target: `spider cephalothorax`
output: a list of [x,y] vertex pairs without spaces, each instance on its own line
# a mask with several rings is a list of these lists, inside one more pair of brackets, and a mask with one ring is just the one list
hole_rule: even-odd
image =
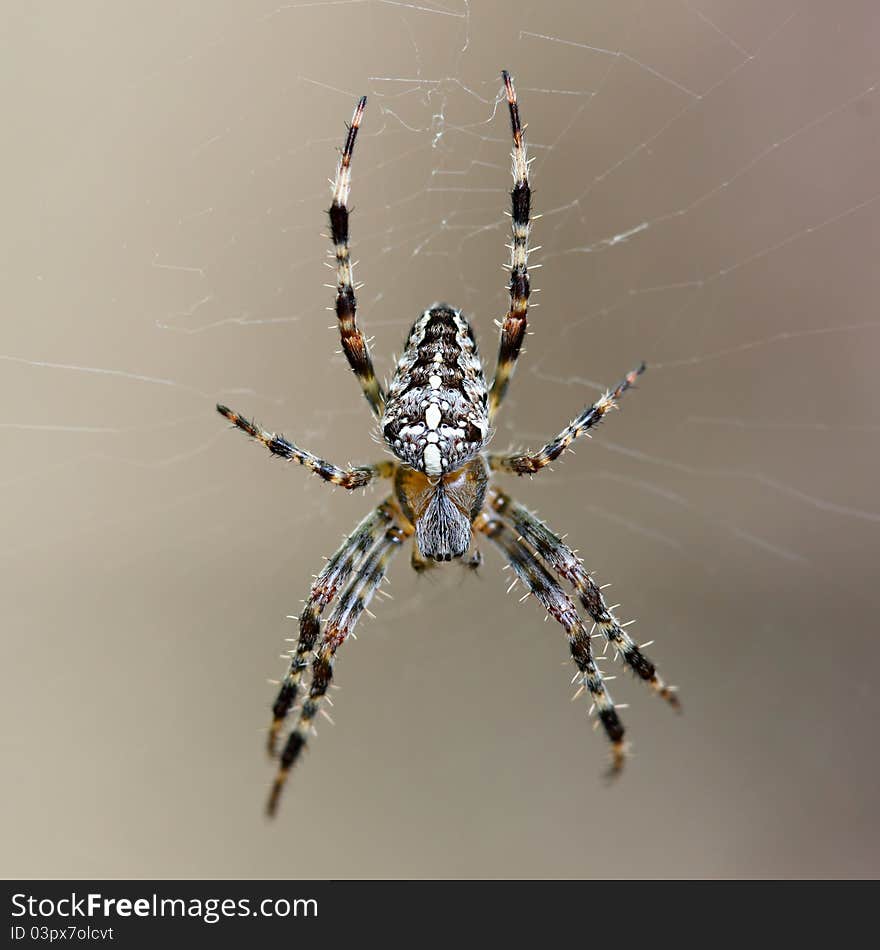
[[[473,331],[461,311],[440,302],[429,307],[414,323],[386,394],[376,378],[367,342],[357,324],[356,303],[349,249],[348,202],[351,158],[367,99],[359,100],[339,161],[329,213],[337,276],[336,310],[343,350],[380,425],[382,436],[397,460],[341,469],[221,405],[216,408],[238,427],[267,446],[274,455],[300,463],[325,480],[348,489],[360,488],[382,477],[393,480],[393,492],[359,524],[316,577],[299,620],[300,635],[275,701],[268,742],[270,754],[277,755],[278,739],[288,715],[302,699],[297,718],[284,743],[267,810],[274,812],[287,777],[314,729],[313,723],[331,683],[336,654],[384,579],[389,561],[405,540],[414,539],[413,567],[423,571],[431,562],[463,557],[472,547],[475,534],[497,547],[521,584],[566,631],[579,689],[590,693],[594,710],[612,745],[612,770],[619,771],[624,759],[624,729],[592,652],[592,635],[602,636],[629,670],[676,707],[677,697],[613,613],[580,559],[562,538],[493,483],[493,473],[533,474],[543,469],[603,418],[644,369],[641,364],[538,451],[514,454],[485,453],[495,415],[503,400],[525,336],[530,288],[528,270],[531,200],[524,136],[512,81],[505,71],[503,76],[513,139],[512,233],[508,311],[502,323],[498,358],[491,388],[487,386]],[[559,580],[569,583],[592,625],[586,623]],[[466,563],[476,567],[481,561],[476,550]],[[305,691],[302,683],[311,664],[311,679]],[[328,619],[321,621],[321,613],[335,602]]]

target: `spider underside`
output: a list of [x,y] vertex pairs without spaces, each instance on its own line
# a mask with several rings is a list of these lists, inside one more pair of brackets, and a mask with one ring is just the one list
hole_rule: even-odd
[[[485,451],[525,337],[530,287],[528,268],[531,198],[525,142],[512,80],[505,70],[503,77],[513,136],[511,209],[512,233],[508,311],[503,321],[495,376],[488,387],[472,329],[460,310],[443,303],[432,304],[414,323],[387,393],[377,381],[367,342],[358,326],[349,245],[349,198],[351,158],[367,99],[359,100],[338,163],[329,215],[337,279],[335,305],[343,350],[395,458],[372,465],[341,468],[319,458],[220,404],[217,411],[276,455],[305,466],[327,482],[352,490],[383,478],[392,481],[392,492],[358,524],[316,577],[299,620],[299,637],[274,704],[267,748],[279,763],[266,810],[274,815],[288,775],[307,743],[333,677],[336,651],[350,634],[384,579],[390,560],[405,541],[412,539],[412,566],[420,572],[440,561],[463,558],[473,568],[482,561],[473,541],[478,534],[499,550],[521,584],[566,631],[580,692],[587,691],[612,748],[611,772],[619,772],[625,757],[624,728],[593,655],[592,636],[602,636],[627,668],[676,708],[678,698],[615,616],[579,558],[563,539],[493,482],[493,473],[535,474],[559,457],[574,440],[599,423],[646,367],[641,364],[535,453],[495,454]],[[559,580],[567,581],[592,622],[587,624]],[[280,738],[290,712],[299,713],[281,745]],[[321,613],[333,603],[330,615],[322,622]]]

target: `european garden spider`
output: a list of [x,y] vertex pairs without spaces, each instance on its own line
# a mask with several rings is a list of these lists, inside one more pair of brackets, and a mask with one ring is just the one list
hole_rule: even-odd
[[[266,810],[274,815],[286,778],[313,732],[313,722],[332,680],[336,651],[349,635],[384,578],[391,557],[413,535],[412,565],[417,571],[468,553],[474,532],[484,536],[499,549],[523,586],[566,631],[580,692],[589,691],[596,714],[612,745],[612,772],[620,771],[625,756],[624,728],[594,660],[591,639],[602,635],[629,669],[674,706],[679,705],[672,687],[665,686],[654,666],[619,623],[575,552],[540,520],[493,483],[492,473],[535,474],[562,454],[573,441],[599,423],[646,367],[641,364],[538,451],[521,454],[491,454],[484,451],[493,433],[493,421],[504,397],[525,336],[530,285],[528,271],[531,195],[524,137],[511,76],[502,72],[513,136],[512,240],[510,264],[509,309],[501,327],[499,356],[491,387],[487,386],[473,331],[461,311],[440,302],[429,307],[414,323],[387,393],[376,378],[367,342],[358,326],[349,243],[350,162],[367,99],[358,101],[337,168],[329,216],[337,276],[335,308],[344,352],[379,423],[385,442],[397,460],[340,469],[219,404],[217,411],[276,455],[299,463],[329,482],[351,490],[383,477],[392,480],[393,492],[357,526],[316,577],[299,620],[299,638],[274,704],[268,744],[270,754],[276,758],[283,724],[303,691],[304,697],[294,725],[286,737]],[[569,582],[593,623],[590,629],[553,574]],[[465,562],[476,567],[481,559],[475,550]],[[320,615],[335,600],[335,606],[322,626]],[[306,690],[303,680],[311,659],[311,679]]]

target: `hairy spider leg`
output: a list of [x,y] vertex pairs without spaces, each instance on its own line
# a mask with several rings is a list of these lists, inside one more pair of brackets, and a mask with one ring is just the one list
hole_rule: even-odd
[[528,269],[529,241],[531,222],[531,195],[523,127],[520,121],[518,106],[513,83],[508,72],[503,70],[502,74],[508,103],[513,141],[512,160],[512,172],[514,184],[511,194],[512,241],[510,251],[509,309],[501,327],[499,350],[495,375],[489,395],[489,412],[491,421],[504,398],[520,352],[526,331],[530,284]]
[[384,531],[393,523],[395,509],[389,498],[367,515],[344,541],[315,579],[299,619],[299,636],[289,667],[272,708],[273,716],[268,738],[268,751],[272,757],[276,754],[277,740],[285,719],[298,697],[301,683],[317,640],[320,628],[320,617],[323,611],[336,597],[354,570],[358,568]]
[[312,678],[308,695],[302,706],[299,718],[288,737],[281,755],[279,767],[267,804],[267,814],[275,815],[283,788],[289,774],[307,743],[313,722],[332,680],[335,652],[349,636],[383,579],[392,556],[412,532],[412,528],[401,521],[387,528],[349,582],[327,620],[312,666]]
[[256,424],[225,406],[217,404],[217,411],[241,430],[267,447],[273,455],[299,463],[326,481],[349,490],[365,487],[376,478],[390,478],[395,474],[396,464],[392,461],[385,461],[372,465],[341,468],[318,457],[307,451],[300,448],[282,436],[262,429]]
[[541,563],[536,554],[505,522],[488,509],[484,511],[477,523],[477,528],[489,538],[501,551],[526,589],[540,602],[550,616],[560,624],[567,634],[572,658],[579,672],[580,683],[589,691],[595,711],[611,743],[612,753],[611,774],[617,774],[621,769],[625,758],[624,728],[592,654],[591,636],[572,601],[559,584]]
[[607,412],[616,407],[617,401],[634,383],[638,376],[645,372],[646,366],[644,362],[628,374],[614,389],[608,392],[593,404],[585,409],[552,440],[536,452],[520,454],[488,454],[489,467],[494,471],[505,471],[520,475],[536,473],[560,456],[573,441],[601,422]]
[[366,104],[366,97],[362,97],[357,104],[339,160],[333,185],[333,195],[329,214],[331,237],[336,264],[336,290],[335,307],[343,350],[369,404],[377,417],[381,416],[386,396],[376,377],[367,342],[356,320],[357,303],[353,282],[353,266],[350,259],[348,202],[351,179],[351,161],[358,131]]
[[666,685],[657,672],[654,664],[628,634],[608,606],[602,593],[573,550],[543,522],[522,505],[514,501],[504,492],[494,487],[489,489],[487,506],[534,549],[539,558],[554,572],[572,584],[579,600],[596,626],[626,666],[676,709],[681,708],[674,688]]

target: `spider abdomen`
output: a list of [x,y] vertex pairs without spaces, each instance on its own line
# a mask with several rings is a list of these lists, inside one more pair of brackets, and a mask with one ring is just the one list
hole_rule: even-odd
[[445,304],[438,303],[426,310],[412,327],[388,392],[381,422],[384,438],[396,456],[409,467],[433,477],[456,470],[480,452],[488,440],[489,426],[487,405],[488,391],[473,331],[460,311]]

